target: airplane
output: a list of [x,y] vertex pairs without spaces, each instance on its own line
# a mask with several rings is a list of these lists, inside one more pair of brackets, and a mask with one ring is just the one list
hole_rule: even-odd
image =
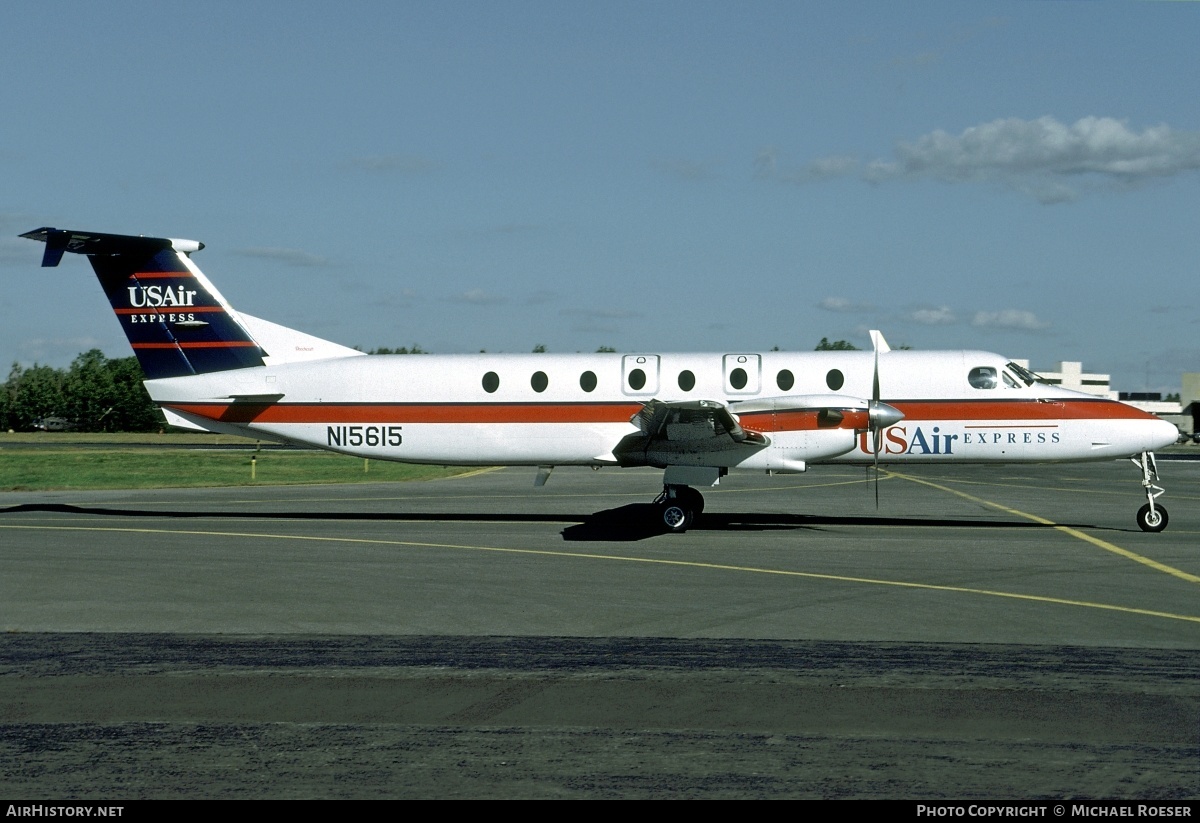
[[923,464],[1095,461],[1129,458],[1139,467],[1146,501],[1135,518],[1142,531],[1161,532],[1168,523],[1154,452],[1177,441],[1176,426],[1124,403],[1047,384],[1021,365],[990,352],[891,350],[880,331],[871,331],[873,351],[664,353],[373,355],[236,311],[190,258],[205,245],[189,240],[42,228],[20,235],[46,244],[41,266],[57,267],[66,252],[87,255],[145,374],[145,387],[171,425],[186,429],[241,435],[375,459],[444,465],[537,467],[534,486],[543,486],[556,465],[663,468],[663,489],[654,502],[664,531],[683,532],[693,524],[705,508],[700,488],[715,486],[731,470],[797,474],[819,464]]

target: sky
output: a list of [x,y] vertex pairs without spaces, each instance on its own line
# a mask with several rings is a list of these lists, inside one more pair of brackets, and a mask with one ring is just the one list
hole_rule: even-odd
[[1178,2],[566,2],[50,2],[8,4],[0,15],[0,352],[16,363],[64,366],[88,348],[122,358],[130,351],[86,261],[70,254],[58,269],[40,269],[42,245],[16,236],[41,226],[195,239],[207,247],[192,257],[238,310],[363,349],[419,345],[427,351],[667,351],[812,350],[823,336],[869,348],[868,329],[879,328],[893,347],[985,349],[1052,371],[1064,359],[1111,376],[1114,390],[1178,392],[1181,372],[1200,371],[1200,96],[1200,3]]

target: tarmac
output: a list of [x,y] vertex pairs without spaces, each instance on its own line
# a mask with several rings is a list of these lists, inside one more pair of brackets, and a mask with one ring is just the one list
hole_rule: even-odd
[[1135,466],[1127,463],[907,468],[884,472],[876,484],[861,467],[817,467],[802,475],[732,475],[708,491],[703,518],[685,534],[662,534],[649,504],[662,484],[659,471],[558,469],[536,490],[533,468],[492,470],[421,483],[0,494],[0,797],[112,800],[146,798],[1200,798],[1200,462],[1160,462],[1170,526],[1158,535],[1140,532],[1133,515],[1144,500]]

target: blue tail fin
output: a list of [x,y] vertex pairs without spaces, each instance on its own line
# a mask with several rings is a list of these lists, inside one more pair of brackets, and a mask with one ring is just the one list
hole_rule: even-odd
[[47,243],[42,266],[57,266],[66,251],[87,255],[148,380],[221,371],[264,365],[264,351],[244,326],[240,318],[187,255],[204,247],[195,241],[60,230],[46,227],[20,235]]

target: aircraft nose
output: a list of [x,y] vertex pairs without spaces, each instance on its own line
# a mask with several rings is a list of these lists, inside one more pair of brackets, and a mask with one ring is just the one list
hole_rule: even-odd
[[1179,435],[1179,429],[1173,424],[1168,421],[1160,419],[1155,419],[1148,422],[1147,440],[1152,442],[1152,445],[1148,445],[1146,450],[1151,451],[1164,448],[1177,442]]

